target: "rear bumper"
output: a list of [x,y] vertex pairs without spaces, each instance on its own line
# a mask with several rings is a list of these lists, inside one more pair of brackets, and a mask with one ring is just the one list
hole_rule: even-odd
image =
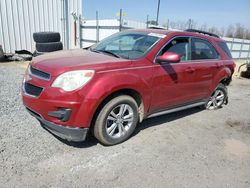
[[63,139],[70,141],[80,142],[85,140],[89,129],[87,128],[72,127],[64,126],[57,124],[54,123],[46,120],[41,116],[35,112],[28,108],[27,107],[27,111],[34,117],[39,121],[40,121],[43,127],[53,134]]

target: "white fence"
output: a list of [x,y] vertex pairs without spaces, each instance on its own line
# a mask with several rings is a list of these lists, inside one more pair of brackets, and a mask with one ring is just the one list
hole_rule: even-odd
[[232,54],[233,58],[238,59],[246,59],[250,58],[250,40],[242,39],[232,38],[224,37],[222,38],[226,41],[229,48]]
[[110,20],[106,19],[108,20],[88,20],[83,22],[81,26],[81,45],[82,47],[86,47],[90,46],[99,41],[111,35],[120,31],[120,30],[136,28],[146,28],[146,24],[139,22],[128,20],[124,20],[122,21],[122,25],[120,25],[120,21],[115,19]]
[[[88,47],[101,40],[121,30],[133,28],[147,28],[147,25],[145,23],[128,20],[123,20],[121,25],[120,26],[120,21],[115,19],[111,19],[113,20],[87,20],[83,22],[80,26],[80,39],[81,47]],[[241,39],[233,38],[222,37],[223,40],[225,40],[231,52],[234,59],[245,59],[250,58],[250,40]]]

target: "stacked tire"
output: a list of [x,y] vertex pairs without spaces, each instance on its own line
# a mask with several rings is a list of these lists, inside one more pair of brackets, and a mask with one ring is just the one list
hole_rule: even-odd
[[242,76],[240,77],[249,78],[250,78],[250,71],[246,70],[248,71],[242,71],[240,75]]
[[36,52],[37,54],[41,54],[56,51],[61,50],[63,49],[63,45],[61,41],[60,43],[61,38],[60,33],[56,32],[35,32],[37,33],[33,33],[33,38],[36,44]]
[[5,59],[3,50],[1,44],[0,46],[0,62],[4,60]]

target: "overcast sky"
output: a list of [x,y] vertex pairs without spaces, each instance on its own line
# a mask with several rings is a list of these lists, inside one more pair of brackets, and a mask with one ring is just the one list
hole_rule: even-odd
[[[159,23],[162,24],[168,20],[173,21],[186,21],[190,18],[192,19],[199,25],[207,24],[208,26],[225,27],[231,24],[239,23],[245,26],[250,29],[250,0],[192,0],[161,0],[160,9]],[[116,18],[116,14],[121,7],[125,13],[126,11],[126,19],[135,20],[145,22],[148,13],[150,20],[155,20],[156,18],[157,6],[158,0],[83,0],[83,16],[87,19],[95,19],[95,12],[99,10],[99,15],[100,19],[109,19]]]

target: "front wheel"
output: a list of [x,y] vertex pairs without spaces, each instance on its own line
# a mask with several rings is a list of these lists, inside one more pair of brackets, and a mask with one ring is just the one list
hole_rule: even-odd
[[227,101],[228,95],[226,86],[221,83],[216,87],[216,88],[214,92],[213,92],[206,105],[206,109],[211,110],[217,109],[222,107],[223,104]]
[[99,113],[96,120],[94,127],[94,135],[102,144],[107,145],[113,145],[118,144],[126,140],[130,137],[134,130],[138,122],[138,106],[135,100],[131,97],[126,95],[122,95],[115,98],[111,100],[105,105],[103,107]]

